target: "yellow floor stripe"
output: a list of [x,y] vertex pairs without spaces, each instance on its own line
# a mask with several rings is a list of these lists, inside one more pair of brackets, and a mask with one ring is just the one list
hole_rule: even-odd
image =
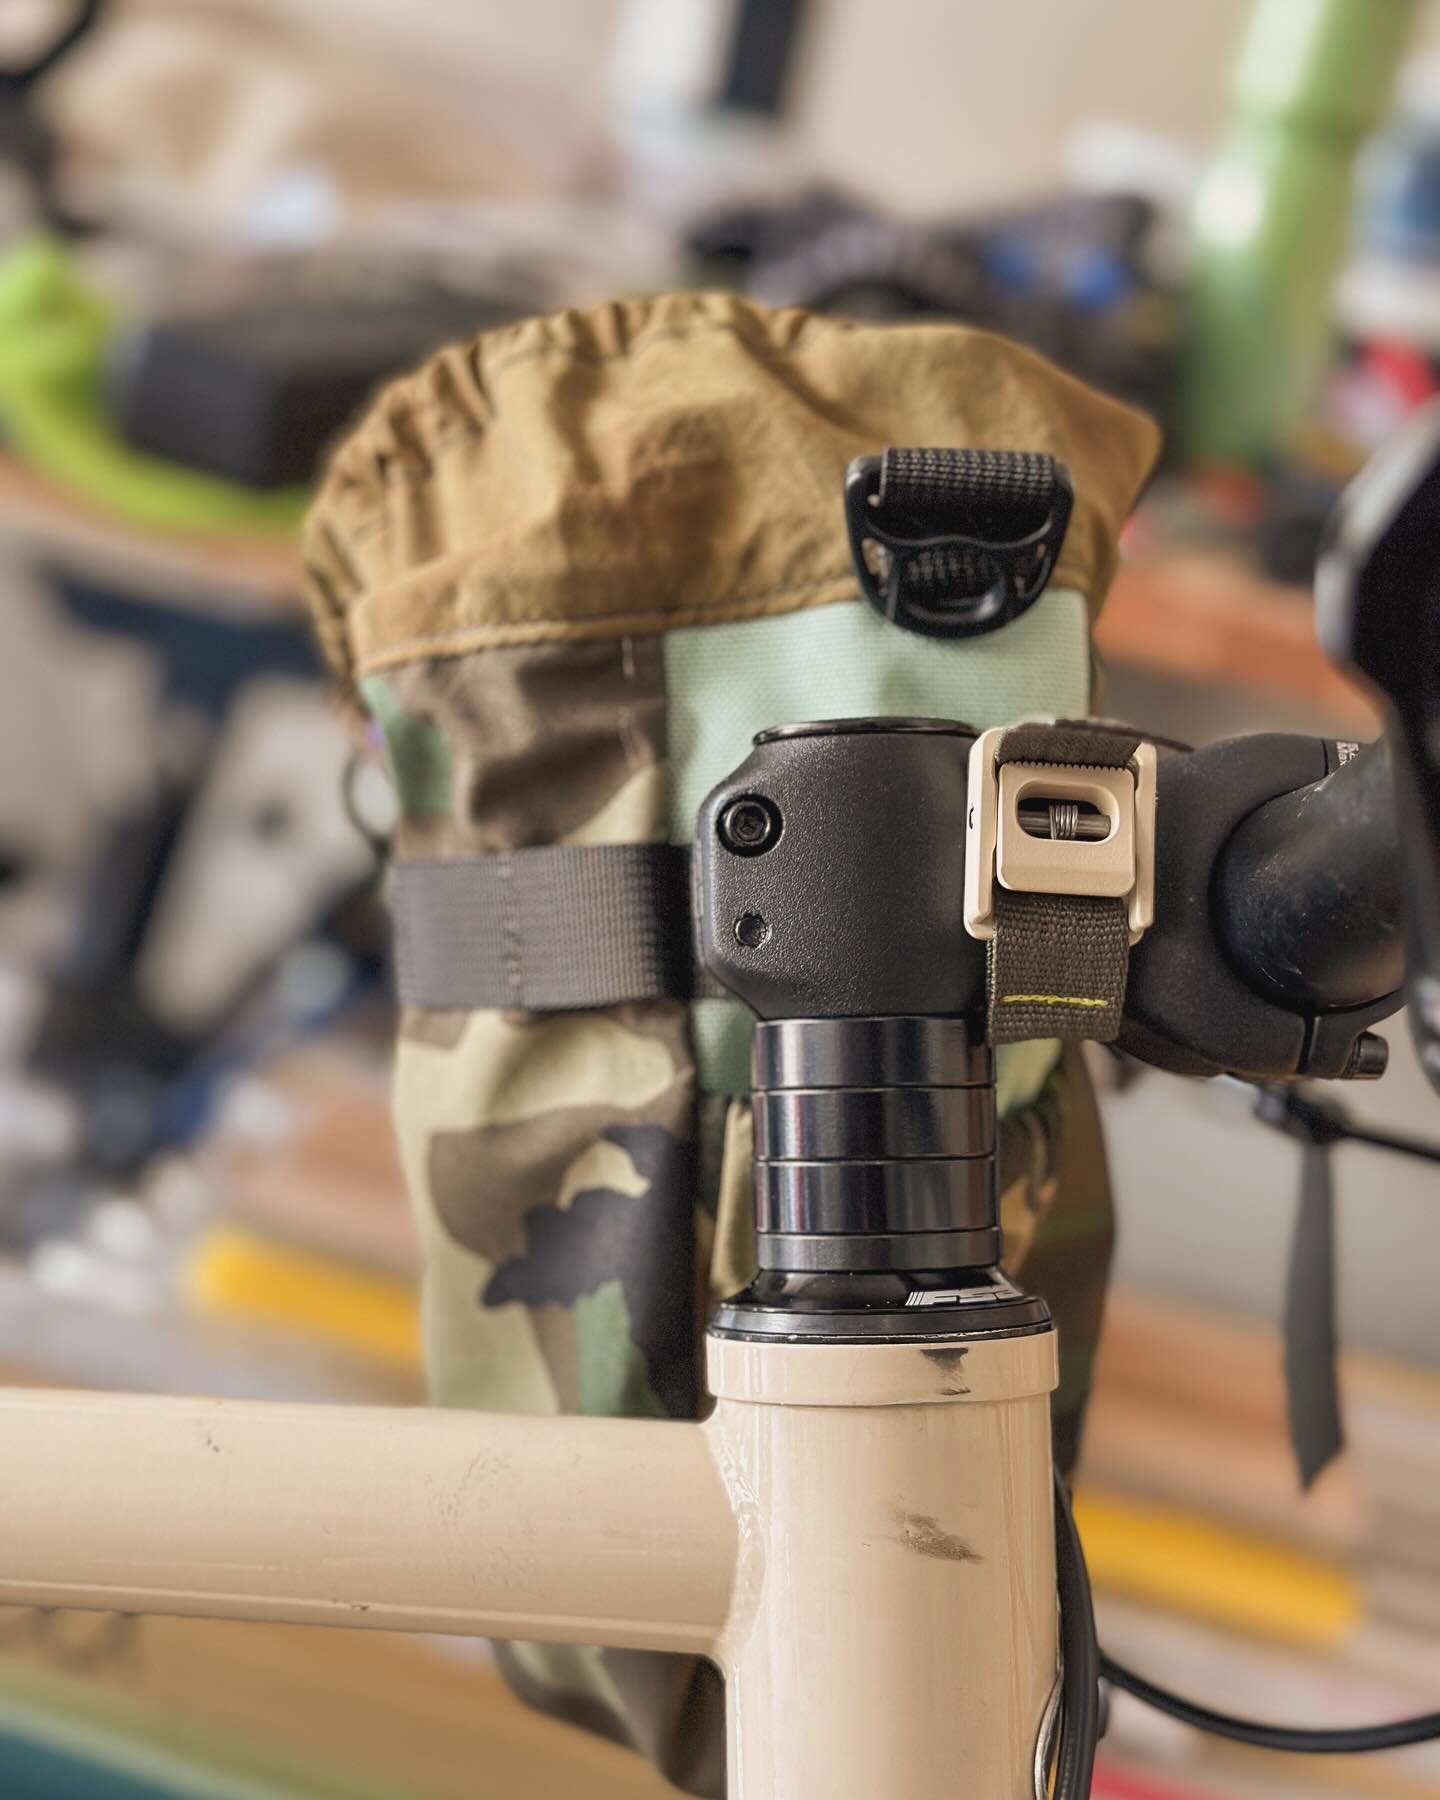
[[1360,1584],[1341,1566],[1172,1509],[1081,1491],[1074,1508],[1093,1578],[1099,1589],[1220,1626],[1306,1648],[1331,1648],[1361,1621],[1365,1608]]
[[407,1369],[420,1368],[421,1340],[416,1296],[409,1284],[342,1264],[229,1226],[214,1229],[198,1244],[185,1271],[184,1291],[193,1304],[216,1311],[238,1313],[325,1336],[361,1353]]

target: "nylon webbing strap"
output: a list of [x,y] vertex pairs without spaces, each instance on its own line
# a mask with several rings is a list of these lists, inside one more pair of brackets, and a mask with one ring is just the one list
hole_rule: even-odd
[[1130,945],[1127,906],[1123,900],[1000,892],[995,897],[995,935],[991,941],[988,982],[990,1042],[1001,1043],[1056,1037],[1113,1041],[1120,1029]]
[[1022,613],[1042,594],[1060,555],[1072,509],[1073,491],[1067,468],[1050,455],[1038,452],[939,448],[887,448],[881,455],[856,458],[847,471],[845,490],[846,521],[857,578],[866,599],[891,622],[922,635],[964,637],[997,629]]
[[[1010,891],[997,884],[994,895],[994,931],[988,959],[988,1036],[994,1044],[1055,1037],[1113,1041],[1120,1032],[1130,953],[1129,907],[1125,899]],[[1086,720],[1015,726],[1001,738],[995,761],[1113,768],[1127,766],[1141,740],[1134,730]]]
[[571,1010],[720,991],[696,967],[691,926],[688,848],[659,844],[538,847],[450,861],[397,862],[393,874],[397,990],[403,1005],[434,1009]]
[[1063,765],[1115,768],[1127,766],[1143,739],[1132,727],[1106,721],[1058,720],[1052,723],[1028,722],[1011,727],[1003,736],[996,757],[997,765],[1009,762],[1045,762]]
[[[967,532],[989,544],[1008,545],[1043,529],[1053,514],[1057,483],[1055,460],[1047,454],[956,449],[887,449],[881,456],[878,499],[885,516],[907,524],[918,534],[937,530],[937,523],[962,507]],[[901,578],[904,599],[927,602],[985,592],[997,578],[995,553],[981,546],[956,544],[920,551],[906,561]]]
[[1284,1316],[1284,1357],[1290,1430],[1301,1480],[1307,1492],[1344,1446],[1338,1382],[1335,1259],[1335,1207],[1330,1143],[1310,1141],[1304,1145],[1300,1196],[1288,1272]]

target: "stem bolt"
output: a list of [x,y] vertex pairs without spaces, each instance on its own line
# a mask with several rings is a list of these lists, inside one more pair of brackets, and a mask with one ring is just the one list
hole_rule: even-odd
[[1343,1078],[1355,1080],[1376,1080],[1386,1072],[1389,1056],[1389,1043],[1376,1033],[1365,1031],[1358,1037],[1353,1047],[1348,1064],[1343,1072]]
[[722,844],[732,853],[743,856],[757,856],[771,849],[779,839],[784,826],[778,808],[767,798],[755,795],[745,795],[731,802],[724,810],[719,821],[718,831]]

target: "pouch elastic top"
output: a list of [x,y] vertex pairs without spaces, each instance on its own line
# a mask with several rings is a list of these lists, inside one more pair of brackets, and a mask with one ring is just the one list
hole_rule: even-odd
[[1157,454],[1158,433],[1149,419],[1071,379],[1034,353],[986,333],[955,325],[863,326],[794,309],[775,312],[733,295],[676,293],[535,319],[442,351],[412,376],[391,385],[334,457],[310,515],[305,544],[310,596],[322,642],[344,683],[392,665],[500,646],[666,632],[674,627],[774,615],[856,597],[840,491],[850,459],[894,445],[1045,451],[1069,465],[1075,505],[1055,584],[1082,590],[1095,613],[1113,573],[1117,532]]

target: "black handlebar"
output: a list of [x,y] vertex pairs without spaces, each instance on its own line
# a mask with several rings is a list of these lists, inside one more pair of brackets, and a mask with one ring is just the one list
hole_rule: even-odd
[[[1347,895],[1372,920],[1379,917],[1382,944],[1396,937],[1402,912],[1385,897],[1397,893],[1393,864],[1364,823],[1359,858],[1334,843],[1360,787],[1377,778],[1365,769],[1335,781],[1348,746],[1313,738],[1263,733],[1160,759],[1156,821],[1155,922],[1132,952],[1120,1045],[1139,1059],[1180,1074],[1230,1073],[1261,1081],[1376,1073],[1377,1047],[1364,1034],[1400,1005],[1397,969],[1383,953],[1372,963],[1345,911]],[[1258,949],[1249,932],[1258,917],[1263,935]],[[1394,816],[1388,797],[1382,796],[1381,819]],[[1327,858],[1338,865],[1336,880],[1324,866]],[[1317,854],[1311,840],[1318,835],[1327,846]],[[1297,943],[1285,934],[1299,926]]]
[[1218,934],[1235,969],[1260,992],[1273,994],[1281,1004],[1308,1014],[1360,1006],[1401,987],[1405,968],[1401,849],[1390,758],[1383,743],[1362,749],[1342,743],[1331,752],[1344,760],[1320,781],[1266,802],[1244,821],[1223,848],[1215,871],[1212,903]]

